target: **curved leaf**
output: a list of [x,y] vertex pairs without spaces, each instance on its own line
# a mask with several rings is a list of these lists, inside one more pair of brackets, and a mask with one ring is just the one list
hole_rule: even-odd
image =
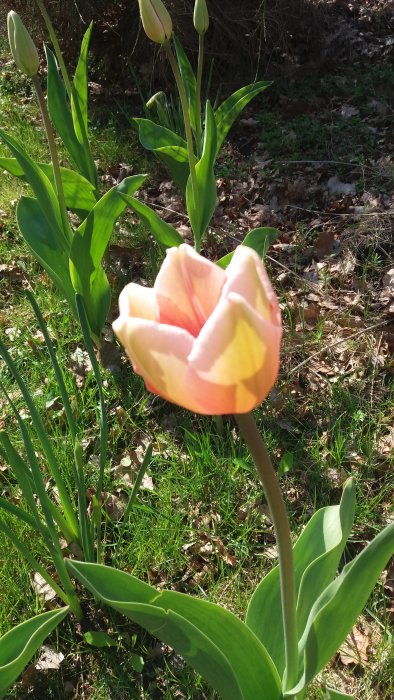
[[5,693],[20,674],[45,639],[57,626],[65,617],[68,612],[68,607],[63,609],[46,612],[16,626],[0,638],[0,697],[3,697]]
[[144,118],[134,118],[132,121],[138,128],[140,142],[143,147],[153,152],[161,159],[168,170],[173,180],[180,188],[184,192],[186,188],[187,181],[189,174],[189,165],[187,147],[186,141],[175,132],[148,119]]
[[[340,506],[331,506],[321,509],[314,514],[299,537],[293,548],[297,597],[297,619],[300,638],[311,607],[324,588],[332,581],[336,573],[339,562],[353,523],[355,503],[355,489],[353,481],[349,480],[345,486]],[[284,673],[285,662],[283,636],[282,608],[281,604],[279,568],[275,566],[263,580],[255,591],[250,601],[247,613],[246,623],[264,644],[274,661],[280,675]]]
[[85,135],[88,133],[88,79],[87,62],[89,45],[93,26],[93,22],[91,22],[83,38],[81,46],[79,58],[73,81],[73,89],[71,97],[71,109],[75,132],[79,141],[82,143]]
[[69,272],[69,250],[62,237],[51,228],[36,199],[23,196],[18,203],[16,212],[18,225],[21,232],[34,257],[39,261],[60,291],[63,296],[69,303],[74,311],[75,309],[74,291]]
[[235,92],[221,104],[215,113],[215,117],[217,128],[217,149],[216,156],[219,151],[225,139],[235,120],[251,100],[260,93],[272,84],[273,82],[261,81],[241,88]]
[[[85,218],[90,210],[96,205],[96,201],[94,186],[84,177],[77,172],[61,166],[60,169],[66,204],[67,208],[77,213]],[[23,169],[16,158],[0,158],[0,168],[7,170],[10,174],[23,180],[27,181]],[[38,167],[46,176],[55,189],[55,181],[52,164],[43,163],[37,163]]]
[[312,607],[304,633],[299,643],[300,663],[304,660],[304,673],[297,686],[289,691],[290,696],[298,693],[312,680],[332,657],[350,632],[358,617],[361,613],[381,573],[390,557],[394,554],[394,522],[376,536],[356,558],[344,567],[341,573],[321,594]]
[[190,171],[187,149],[177,146],[158,147],[155,151],[156,154],[166,167],[174,182],[180,189],[184,195],[185,193]]
[[217,193],[216,180],[214,172],[214,167],[217,151],[216,146],[217,142],[216,125],[213,110],[208,100],[206,106],[205,132],[202,156],[196,165],[196,175],[198,191],[198,201],[196,204],[195,200],[191,178],[189,177],[186,189],[186,196],[187,208],[197,246],[197,248],[210,222],[216,207],[217,201]]
[[196,131],[198,116],[196,106],[196,95],[197,83],[195,74],[188,58],[178,38],[173,34],[173,39],[175,47],[179,69],[186,92],[189,108],[190,120],[193,131]]
[[271,700],[278,700],[282,697],[279,677],[272,662],[265,649],[252,632],[232,613],[217,605],[173,591],[160,592],[130,575],[108,567],[72,561],[67,561],[70,571],[100,599],[132,619],[171,646],[186,659],[225,700],[254,700],[263,695]]
[[[252,248],[259,254],[261,258],[264,258],[271,244],[275,241],[279,234],[277,229],[269,227],[261,227],[252,230],[247,234],[241,244]],[[217,261],[217,265],[224,269],[229,265],[234,254],[234,250]]]
[[163,248],[176,247],[183,243],[183,239],[173,226],[166,222],[152,209],[147,205],[137,199],[123,194],[120,185],[118,189],[123,199],[133,210],[140,218],[150,230],[152,235]]
[[[101,266],[102,260],[111,236],[115,222],[125,209],[126,205],[117,188],[114,187],[99,200],[75,233],[71,247],[69,264],[71,279],[75,290],[82,295],[90,328],[96,339],[98,339],[109,310],[110,300],[110,287],[104,271]],[[146,176],[142,175],[136,175],[125,179],[122,184],[125,192],[132,194],[140,187]]]

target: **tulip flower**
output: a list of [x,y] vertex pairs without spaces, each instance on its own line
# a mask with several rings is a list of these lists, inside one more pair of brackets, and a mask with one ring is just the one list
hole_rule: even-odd
[[171,38],[172,32],[172,20],[167,10],[161,0],[138,0],[140,9],[140,14],[145,33],[153,41],[160,44],[163,44]]
[[208,30],[209,24],[209,17],[206,2],[206,0],[196,0],[195,3],[193,19],[194,23],[194,27],[199,34],[204,34]]
[[275,382],[278,373],[281,332],[281,323],[278,302],[262,262],[255,251],[245,246],[238,246],[228,267],[224,270],[196,253],[192,247],[183,244],[177,248],[170,248],[152,289],[133,283],[126,286],[119,298],[120,315],[113,325],[114,330],[124,346],[136,372],[143,377],[148,389],[168,400],[197,413],[213,415],[249,412],[265,398]]
[[7,19],[8,36],[11,51],[18,69],[28,77],[33,77],[38,74],[39,64],[39,56],[35,45],[30,35],[18,14],[13,11],[9,11]]

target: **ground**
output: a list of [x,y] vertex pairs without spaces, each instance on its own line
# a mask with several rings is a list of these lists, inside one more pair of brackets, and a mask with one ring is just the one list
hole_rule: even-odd
[[[276,466],[280,467],[295,538],[315,508],[339,501],[343,481],[351,474],[356,478],[358,501],[355,524],[345,557],[353,555],[393,518],[393,388],[394,306],[393,219],[394,190],[393,133],[394,87],[393,44],[388,3],[334,3],[327,3],[326,30],[317,53],[311,55],[296,36],[274,84],[245,113],[232,132],[217,167],[219,201],[206,251],[214,259],[236,245],[252,227],[274,226],[280,233],[266,255],[267,266],[280,300],[284,324],[281,372],[276,386],[256,416]],[[222,436],[213,421],[192,415],[149,395],[117,349],[108,325],[103,360],[110,429],[110,445],[106,484],[108,521],[106,531],[107,561],[157,585],[208,597],[243,616],[250,591],[276,558],[272,525],[247,453],[231,419],[225,419]],[[41,337],[23,292],[30,287],[37,296],[66,371],[69,391],[78,407],[89,479],[94,482],[97,459],[97,395],[78,329],[38,264],[32,261],[17,229],[14,208],[23,187],[4,174],[0,182],[0,331],[37,400],[67,470],[72,452],[64,437],[64,416]],[[68,619],[48,643],[64,656],[53,669],[31,665],[10,695],[15,698],[85,697],[91,700],[138,698],[203,700],[216,698],[173,652],[122,618],[92,608],[86,598],[84,627]],[[393,566],[388,565],[348,643],[326,669],[326,677],[357,698],[388,700],[394,696],[392,628],[394,603]],[[105,189],[131,172],[152,172],[150,182],[139,194],[189,238],[182,200],[165,173],[141,150],[124,111],[137,108],[126,103],[118,112],[96,85],[92,108],[93,145]],[[48,160],[38,112],[27,81],[17,76],[4,41],[1,47],[0,126],[22,139],[31,156]],[[128,213],[117,228],[106,263],[114,289],[113,317],[116,313],[117,293],[128,280],[152,282],[162,259],[145,230]],[[41,600],[28,567],[0,535],[1,632],[54,602]],[[147,442],[153,439],[154,458],[128,525],[121,521],[125,501]],[[108,631],[116,647],[100,650],[88,647],[82,636],[88,629]],[[11,473],[0,457],[0,490],[17,504],[21,500]],[[14,420],[1,397],[0,427],[15,432]],[[2,365],[1,378],[22,410],[24,405]],[[51,566],[38,540],[30,543],[37,557]],[[317,685],[309,691],[309,699],[321,697]],[[17,532],[27,536],[22,523]]]

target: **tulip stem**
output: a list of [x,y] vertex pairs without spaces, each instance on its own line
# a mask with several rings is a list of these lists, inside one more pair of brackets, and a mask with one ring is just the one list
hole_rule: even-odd
[[71,98],[72,89],[70,80],[60,47],[54,28],[48,13],[44,4],[42,0],[36,0],[36,4],[37,4],[41,13],[45,23],[51,40],[53,45],[63,78],[68,96]]
[[[193,138],[191,126],[188,102],[185,89],[177,63],[169,42],[165,42],[164,46],[169,62],[173,71],[178,90],[182,108],[184,121],[185,130],[191,179],[196,215],[200,217],[199,196],[196,172],[196,159],[193,146]],[[197,252],[200,252],[200,237],[195,235],[195,247]]]
[[202,79],[204,59],[204,40],[205,34],[199,34],[199,45],[198,64],[197,71],[196,94],[196,132],[197,150],[199,157],[202,152],[202,117],[201,94]]
[[46,133],[52,164],[62,223],[65,237],[68,243],[72,240],[72,234],[69,220],[68,219],[60,167],[54,135],[47,107],[45,98],[38,76],[33,76],[32,79],[36,92]]
[[298,642],[296,612],[296,597],[293,552],[289,522],[285,503],[281,492],[279,483],[266,447],[253,418],[252,414],[237,414],[235,417],[244,439],[254,461],[259,478],[263,486],[270,512],[277,542],[279,561],[281,594],[285,649],[286,667],[283,686],[285,691],[291,689],[297,683],[298,665]]

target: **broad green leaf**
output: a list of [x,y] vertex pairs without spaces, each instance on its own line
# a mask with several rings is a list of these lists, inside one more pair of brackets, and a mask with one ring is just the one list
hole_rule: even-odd
[[324,700],[354,700],[353,696],[351,696],[335,689],[334,689],[327,687],[325,689]]
[[63,81],[59,73],[55,57],[49,48],[45,47],[47,61],[48,65],[47,86],[47,99],[50,116],[55,128],[62,140],[64,145],[67,150],[71,160],[79,172],[87,179],[91,182],[91,165],[84,148],[79,141],[75,132],[73,118],[68,102],[66,89]]
[[176,247],[183,243],[183,239],[173,226],[166,222],[153,210],[147,205],[137,199],[123,194],[121,188],[121,184],[118,189],[123,199],[133,210],[150,230],[152,235],[163,248]]
[[96,596],[104,602],[132,619],[180,653],[207,682],[218,691],[223,700],[255,700],[263,694],[271,700],[278,700],[282,697],[279,677],[264,647],[243,623],[232,613],[217,605],[173,591],[160,592],[130,575],[112,568],[72,561],[68,561],[68,568]]
[[187,181],[189,174],[189,165],[187,147],[186,141],[173,131],[150,120],[145,118],[133,118],[132,123],[136,125],[138,129],[140,142],[143,147],[155,153],[163,162],[174,182],[185,192]]
[[0,137],[8,147],[15,157],[36,197],[44,218],[47,220],[47,228],[52,230],[54,236],[58,239],[63,238],[66,242],[67,236],[63,230],[58,200],[55,191],[47,177],[39,167],[24,150],[22,146],[17,141],[0,130]]
[[16,212],[18,225],[21,232],[34,257],[39,261],[60,291],[63,296],[69,303],[74,311],[75,309],[74,292],[69,271],[69,253],[68,246],[58,232],[54,233],[36,199],[23,196],[18,203]]
[[71,97],[71,109],[75,132],[80,143],[83,143],[84,135],[88,134],[88,75],[87,62],[89,45],[93,26],[93,22],[91,22],[83,38],[81,46],[79,58],[73,81],[73,89]]
[[261,81],[241,88],[235,92],[221,104],[215,113],[215,117],[217,128],[217,149],[216,156],[219,151],[225,139],[235,120],[251,100],[260,93],[272,84],[271,82]]
[[[67,208],[79,214],[82,218],[86,218],[87,214],[95,205],[97,201],[94,192],[94,186],[85,178],[77,172],[64,167],[60,167],[61,176],[65,198]],[[10,174],[27,181],[23,169],[16,158],[0,158],[0,168],[7,170]],[[37,163],[38,166],[48,179],[54,189],[56,185],[52,165],[44,163]]]
[[203,236],[209,224],[216,207],[217,201],[217,195],[216,180],[214,172],[214,167],[216,156],[216,125],[213,110],[208,100],[206,106],[205,132],[202,156],[196,165],[196,175],[198,191],[198,200],[196,204],[193,189],[191,175],[189,177],[186,189],[186,196],[187,208],[197,246],[198,247]]
[[190,173],[188,153],[185,148],[177,146],[169,146],[165,147],[161,147],[155,150],[156,154],[166,167],[173,181],[180,189],[183,194],[185,194],[188,179]]
[[[70,274],[75,291],[82,295],[90,328],[96,339],[98,339],[107,316],[110,303],[110,289],[108,281],[101,265],[103,257],[112,234],[115,222],[125,209],[126,205],[118,190],[115,186],[101,198],[75,233],[70,252]],[[125,179],[122,184],[124,192],[132,195],[142,184],[146,176],[136,175]]]
[[320,595],[314,603],[310,612],[307,624],[299,644],[300,664],[304,662],[304,672],[297,686],[289,691],[289,695],[298,693],[319,673],[332,657],[348,635],[362,611],[382,571],[390,558],[394,553],[394,522],[383,529],[353,561],[346,565],[340,574]]
[[117,646],[117,642],[113,639],[106,633],[102,631],[87,631],[83,636],[87,643],[98,648],[105,648]]
[[[259,254],[261,258],[264,258],[271,244],[275,241],[279,234],[278,229],[267,227],[261,227],[252,230],[246,235],[242,243],[242,244],[252,248]],[[229,264],[234,254],[234,250],[217,261],[216,264],[225,269]]]
[[190,121],[193,131],[196,131],[198,116],[196,102],[196,85],[197,83],[195,74],[188,58],[178,38],[173,34],[173,38],[176,52],[178,64],[182,79],[186,92],[189,108]]
[[[345,486],[340,506],[331,506],[321,509],[314,514],[299,537],[293,548],[296,585],[296,589],[298,597],[297,612],[299,634],[300,638],[306,622],[305,616],[321,592],[335,576],[339,562],[353,523],[355,503],[355,486],[350,479]],[[256,589],[250,601],[247,613],[246,623],[264,644],[274,661],[280,675],[284,673],[285,664],[279,568],[278,566],[271,570]]]
[[6,692],[21,673],[32,657],[39,648],[45,639],[57,626],[65,617],[68,611],[68,607],[63,609],[46,612],[16,626],[0,638],[0,697],[4,697]]

